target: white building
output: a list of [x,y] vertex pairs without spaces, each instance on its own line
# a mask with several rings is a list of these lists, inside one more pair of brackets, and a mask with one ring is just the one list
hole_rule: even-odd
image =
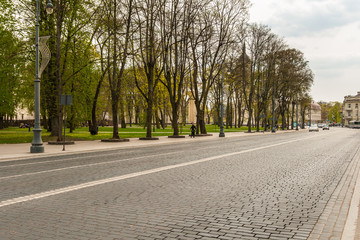
[[313,100],[310,105],[308,116],[308,120],[310,123],[311,124],[321,123],[322,122],[321,115],[321,106],[315,102]]
[[360,90],[359,92],[358,90],[357,95],[353,96],[349,95],[344,97],[343,107],[343,111],[344,125],[347,126],[348,126],[349,122],[353,120],[359,121],[360,120],[359,115],[360,95]]

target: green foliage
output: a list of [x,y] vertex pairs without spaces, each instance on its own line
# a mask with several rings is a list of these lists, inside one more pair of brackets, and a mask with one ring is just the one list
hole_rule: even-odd
[[[15,18],[15,13],[14,15],[15,9],[13,2],[14,1],[6,0],[0,0],[0,19],[1,25],[0,27],[7,30],[10,30],[14,28]],[[7,46],[5,45],[0,45],[3,46]]]
[[[24,61],[20,47],[21,43],[14,34],[12,30],[7,28],[7,24],[13,20],[9,19],[9,21],[5,21],[5,25],[0,25],[0,46],[5,46],[0,48],[0,97],[0,115],[2,116],[7,115],[11,116],[15,114],[15,111],[21,97],[19,94],[19,91],[21,83],[21,71],[24,66]],[[2,13],[1,16],[3,21],[7,16],[5,13],[5,17]],[[2,5],[1,8],[2,8],[7,5]]]
[[332,124],[335,120],[335,123],[341,123],[342,118],[341,109],[342,104],[339,102],[335,102],[335,104],[334,105],[330,107],[328,114],[328,119]]
[[[151,113],[158,114],[157,119],[165,123],[177,118],[177,100],[188,101],[187,95],[197,96],[194,100],[199,102],[200,125],[204,125],[204,113],[214,114],[213,121],[219,119],[218,113],[220,86],[217,81],[225,68],[232,71],[227,71],[224,83],[225,94],[224,99],[229,99],[227,110],[233,104],[239,106],[236,118],[244,124],[244,116],[255,115],[259,125],[262,113],[268,118],[271,114],[271,98],[274,94],[277,115],[282,115],[281,119],[285,119],[290,113],[289,104],[309,92],[313,79],[313,75],[301,51],[287,47],[265,26],[259,26],[252,30],[243,28],[248,1],[238,1],[243,8],[241,11],[233,4],[216,4],[217,10],[221,8],[230,15],[219,14],[213,15],[213,6],[210,1],[181,2],[177,12],[173,1],[166,2],[162,7],[159,1],[150,1],[155,4],[153,9],[134,9],[130,11],[132,1],[100,1],[60,0],[53,3],[59,5],[53,15],[46,15],[44,8],[45,1],[40,1],[40,36],[50,35],[48,44],[52,56],[50,62],[41,77],[41,115],[56,126],[58,117],[58,99],[59,92],[73,95],[73,105],[67,108],[67,121],[73,127],[91,119],[93,105],[97,86],[101,86],[97,100],[96,119],[111,118],[111,94],[120,96],[120,117],[144,125],[151,120]],[[0,117],[14,114],[17,106],[21,105],[31,112],[34,107],[34,87],[35,57],[34,34],[35,0],[18,1],[4,0],[0,0],[0,46],[8,46],[0,49]],[[143,22],[145,17],[151,14],[154,28],[150,29]],[[186,104],[182,105],[181,121],[186,121]],[[60,61],[56,61],[56,46],[60,46]],[[131,49],[125,49],[125,43],[130,39]],[[131,23],[129,33],[126,27],[127,18]],[[229,117],[235,115],[235,109],[227,112]],[[306,101],[300,107],[304,116]],[[168,87],[156,83],[158,78]],[[207,126],[209,132],[215,131],[211,126]],[[180,84],[179,79],[184,80],[184,85]],[[144,113],[149,104],[150,111]],[[138,15],[140,22],[135,22]],[[235,119],[228,118],[228,123]],[[231,18],[240,20],[232,22]],[[191,14],[185,18],[183,14]],[[135,15],[127,17],[131,13]]]

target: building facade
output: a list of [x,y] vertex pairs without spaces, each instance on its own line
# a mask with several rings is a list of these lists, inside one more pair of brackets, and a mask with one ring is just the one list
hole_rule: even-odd
[[320,123],[322,122],[321,115],[321,106],[317,103],[313,101],[312,101],[310,105],[308,114],[307,118],[308,124],[315,124]]
[[343,108],[343,115],[344,125],[347,126],[349,125],[349,122],[354,120],[358,121],[360,120],[359,115],[360,95],[360,90],[359,92],[358,90],[357,95],[353,96],[349,95],[344,97]]
[[17,108],[16,111],[15,119],[13,120],[34,120],[34,116],[32,112],[31,114],[26,108]]

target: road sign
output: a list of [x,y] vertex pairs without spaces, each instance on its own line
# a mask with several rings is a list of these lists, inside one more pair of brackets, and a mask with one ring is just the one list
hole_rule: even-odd
[[60,105],[66,106],[67,105],[72,105],[72,95],[60,95]]

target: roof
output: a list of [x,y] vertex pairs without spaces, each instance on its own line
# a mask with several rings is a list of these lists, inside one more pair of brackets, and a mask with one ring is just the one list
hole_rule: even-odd
[[316,110],[321,110],[321,106],[317,103],[316,102],[312,102],[311,105],[311,109]]

